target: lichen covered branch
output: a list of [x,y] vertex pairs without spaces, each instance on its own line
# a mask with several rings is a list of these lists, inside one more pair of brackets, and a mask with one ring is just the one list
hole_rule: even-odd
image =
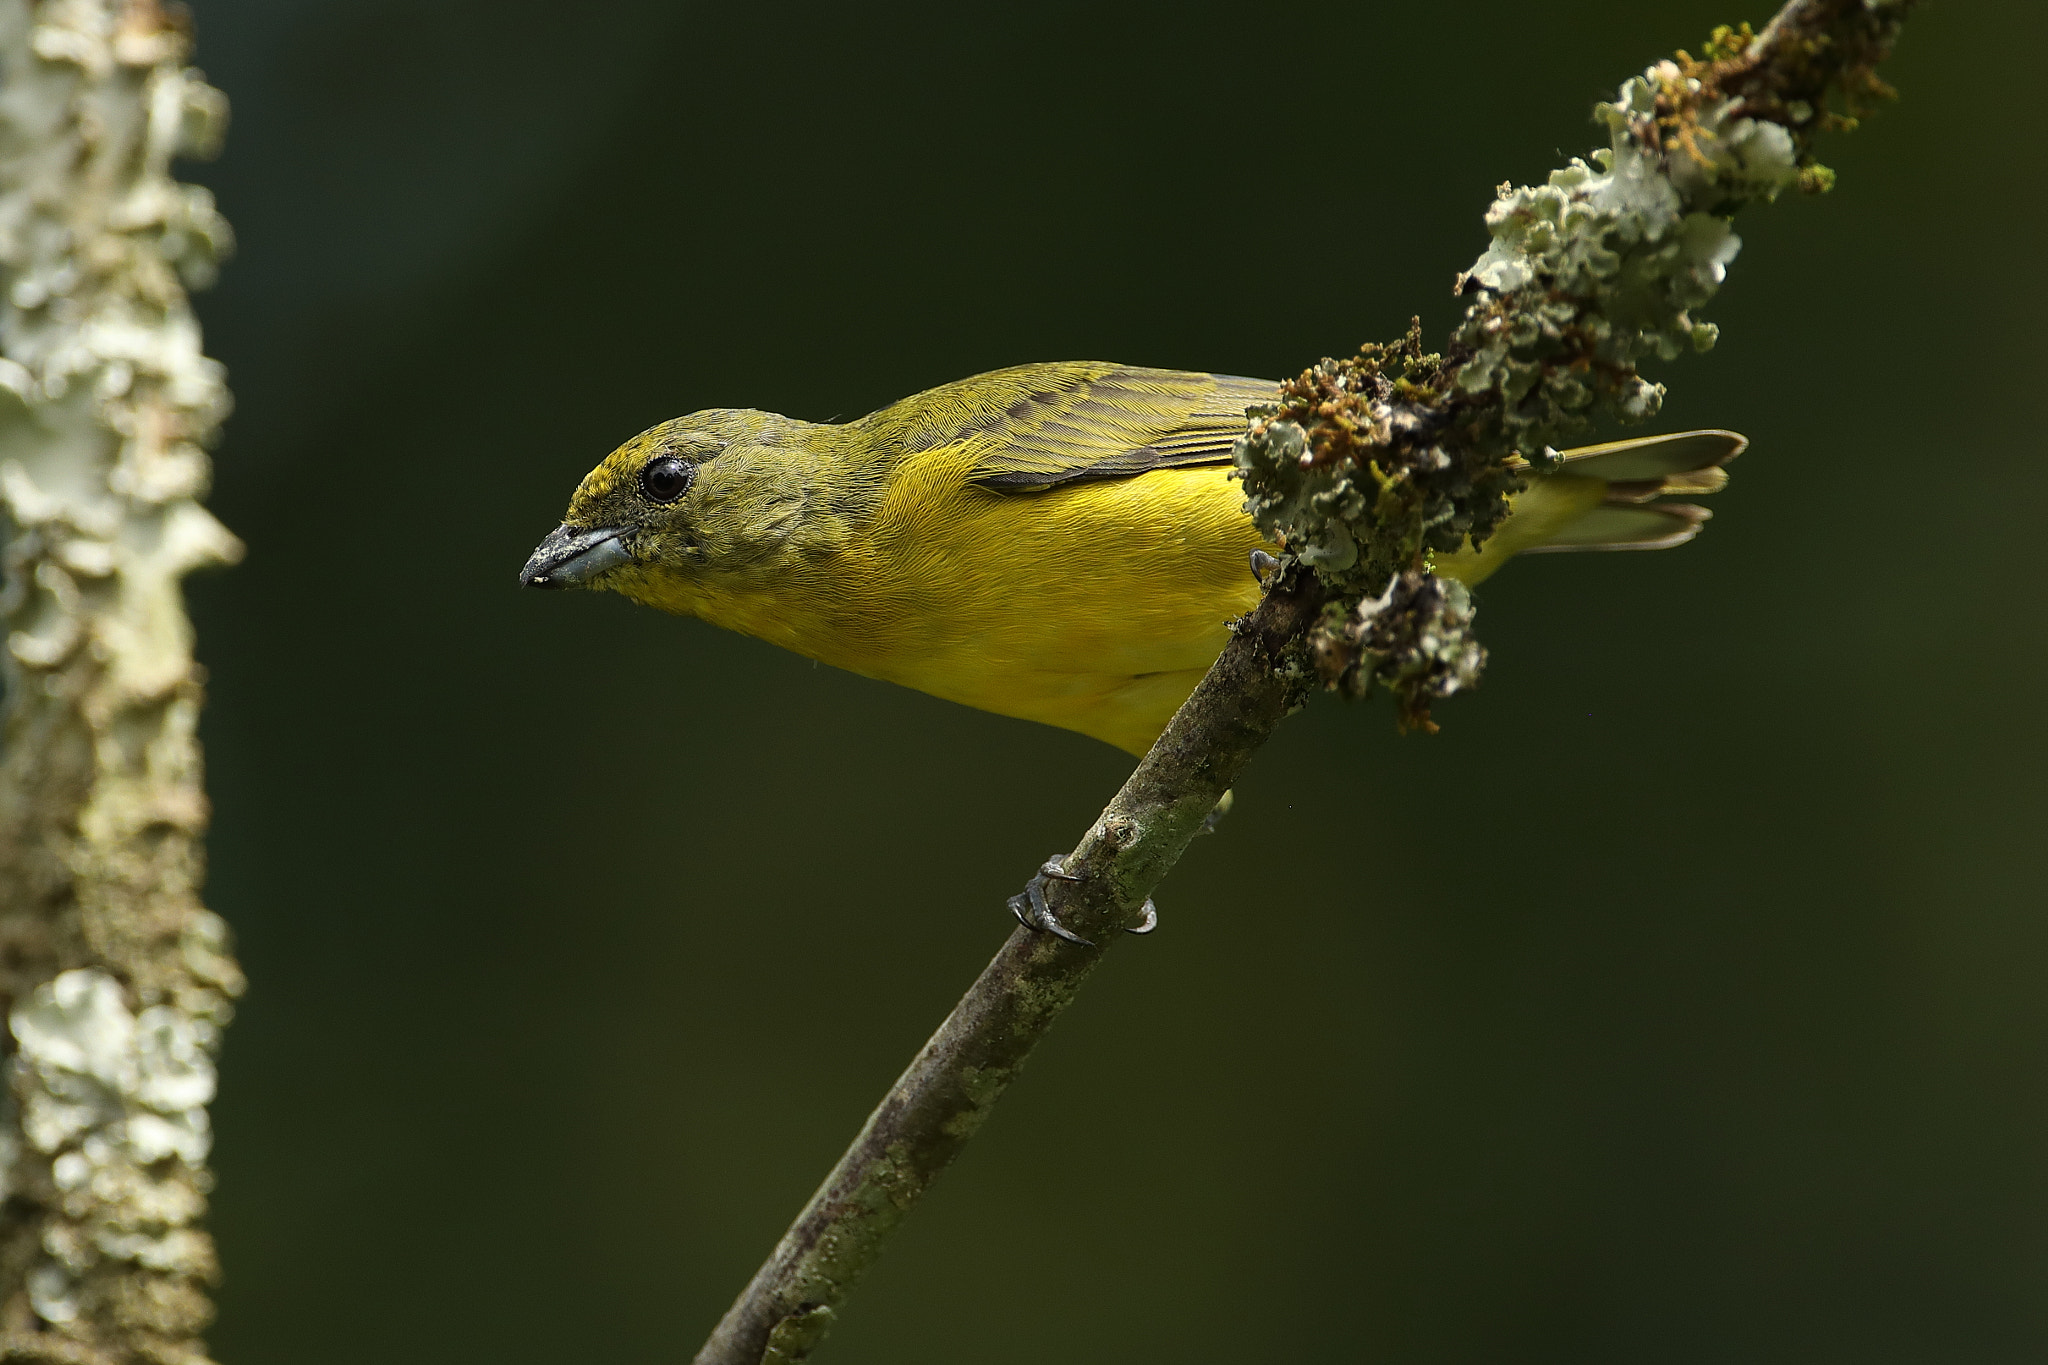
[[[1812,134],[1843,121],[1828,100],[1862,101],[1882,91],[1873,73],[1912,0],[1793,0],[1764,31],[1718,30],[1703,58],[1658,62],[1597,111],[1610,145],[1532,188],[1503,187],[1487,218],[1493,243],[1457,286],[1468,305],[1443,354],[1426,353],[1418,323],[1400,341],[1311,367],[1255,418],[1237,453],[1253,517],[1289,552],[1266,597],[1064,865],[1085,879],[1047,888],[1059,921],[1105,945],[1136,915],[1258,746],[1316,680],[1358,694],[1381,684],[1395,693],[1404,724],[1429,727],[1429,703],[1473,683],[1485,655],[1470,635],[1470,597],[1431,571],[1431,556],[1482,543],[1505,517],[1526,468],[1543,466],[1551,444],[1602,419],[1639,420],[1655,413],[1664,391],[1638,374],[1640,362],[1710,345],[1715,333],[1691,314],[1715,292],[1738,246],[1728,215],[1794,185],[1826,187],[1808,152]],[[1019,929],[905,1072],[697,1357],[697,1365],[747,1365],[805,1360],[894,1228],[973,1133],[1102,952]]]
[[147,0],[0,0],[0,514],[4,514],[3,754],[0,758],[0,1008],[7,1020],[7,1097],[0,1128],[0,1359],[118,1365],[202,1365],[216,1258],[204,1229],[214,1048],[242,982],[221,921],[199,902],[206,805],[195,733],[202,693],[179,583],[189,570],[236,559],[240,544],[200,504],[210,473],[205,450],[228,406],[220,367],[204,356],[185,290],[208,281],[229,236],[207,193],[170,177],[173,156],[211,151],[225,123],[225,101],[186,64],[190,38],[178,16]]
[[[1485,217],[1492,243],[1455,286],[1467,303],[1443,354],[1425,354],[1418,323],[1402,341],[1315,365],[1285,387],[1280,404],[1262,411],[1237,451],[1252,514],[1262,528],[1329,583],[1336,597],[1316,650],[1326,675],[1360,691],[1379,679],[1396,694],[1403,723],[1427,726],[1430,699],[1476,680],[1476,669],[1449,673],[1426,662],[1446,652],[1443,613],[1413,617],[1430,638],[1379,631],[1377,649],[1363,647],[1357,627],[1360,605],[1389,591],[1400,575],[1428,575],[1431,553],[1481,545],[1506,516],[1508,498],[1523,485],[1514,458],[1541,469],[1555,445],[1601,421],[1639,422],[1657,414],[1666,390],[1640,374],[1641,364],[1712,347],[1718,331],[1694,315],[1716,293],[1741,245],[1730,218],[1795,186],[1824,190],[1833,180],[1811,157],[1816,134],[1852,124],[1851,111],[1889,93],[1873,72],[1895,38],[1912,0],[1793,0],[1759,36],[1747,28],[1716,30],[1701,60],[1683,52],[1624,82],[1616,99],[1595,107],[1609,144],[1531,187],[1504,185]],[[1469,609],[1455,627],[1469,639]]]

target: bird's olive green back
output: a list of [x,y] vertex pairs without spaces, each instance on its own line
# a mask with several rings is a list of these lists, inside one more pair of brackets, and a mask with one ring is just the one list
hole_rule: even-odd
[[906,453],[969,442],[976,448],[971,481],[998,491],[1022,492],[1075,483],[1128,477],[1169,466],[1229,463],[1235,440],[1247,429],[1246,406],[1275,400],[1278,386],[1271,381],[1090,362],[1067,362],[1013,367],[928,390],[859,420],[873,441]]

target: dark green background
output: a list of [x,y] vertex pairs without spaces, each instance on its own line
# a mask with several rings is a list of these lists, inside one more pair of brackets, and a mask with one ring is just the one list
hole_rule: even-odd
[[[1277,376],[1423,317],[1440,339],[1495,182],[1536,177],[1595,140],[1587,109],[1645,61],[1744,14],[1718,2],[876,7],[474,0],[199,0],[200,62],[236,108],[226,158],[204,169],[243,245],[200,311],[238,397],[213,501],[251,548],[245,566],[192,585],[211,693],[212,902],[234,922],[253,985],[224,1056],[215,1219],[229,1270],[216,1345],[230,1363],[676,1361],[692,1351],[888,1082],[1010,928],[1002,899],[1093,816],[1129,763],[1093,741],[932,701],[609,598],[517,592],[513,574],[589,464],[643,426],[706,405],[849,417],[930,384],[1016,361],[1089,357]],[[1715,354],[1670,366],[1664,426],[1732,425],[1755,440],[1706,537],[1678,554],[1529,560],[1484,589],[1485,687],[1442,708],[1440,738],[1397,738],[1386,707],[1321,701],[1285,727],[1240,785],[1238,811],[1162,888],[1163,932],[1117,953],[846,1312],[828,1358],[859,1362],[2038,1362],[2048,1353],[2048,928],[2042,893],[2043,150],[2040,5],[1929,3],[1888,71],[1906,99],[1825,152],[1842,187],[1746,217]]]

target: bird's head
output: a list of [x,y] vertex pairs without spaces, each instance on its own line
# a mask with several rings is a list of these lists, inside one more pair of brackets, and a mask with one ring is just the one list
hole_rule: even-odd
[[769,413],[747,410],[708,410],[660,424],[622,444],[587,474],[573,495],[563,523],[537,546],[520,573],[522,585],[547,588],[577,587],[614,590],[652,605],[667,605],[689,581],[762,561],[785,543],[803,508],[804,479],[791,477],[791,455],[802,455],[803,432],[817,428]]

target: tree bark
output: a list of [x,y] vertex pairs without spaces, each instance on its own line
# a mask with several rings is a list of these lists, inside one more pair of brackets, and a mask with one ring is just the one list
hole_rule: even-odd
[[181,19],[148,0],[0,0],[0,513],[4,513],[4,755],[0,760],[0,1005],[6,1009],[9,1103],[0,1124],[0,1360],[203,1365],[216,1253],[204,1229],[214,1048],[242,984],[223,922],[199,901],[206,815],[196,730],[203,690],[180,588],[184,573],[239,558],[241,545],[201,504],[211,468],[205,451],[229,405],[221,368],[203,355],[185,289],[208,282],[230,238],[207,192],[170,178],[173,155],[210,153],[225,125],[225,101],[186,64],[190,43]]

